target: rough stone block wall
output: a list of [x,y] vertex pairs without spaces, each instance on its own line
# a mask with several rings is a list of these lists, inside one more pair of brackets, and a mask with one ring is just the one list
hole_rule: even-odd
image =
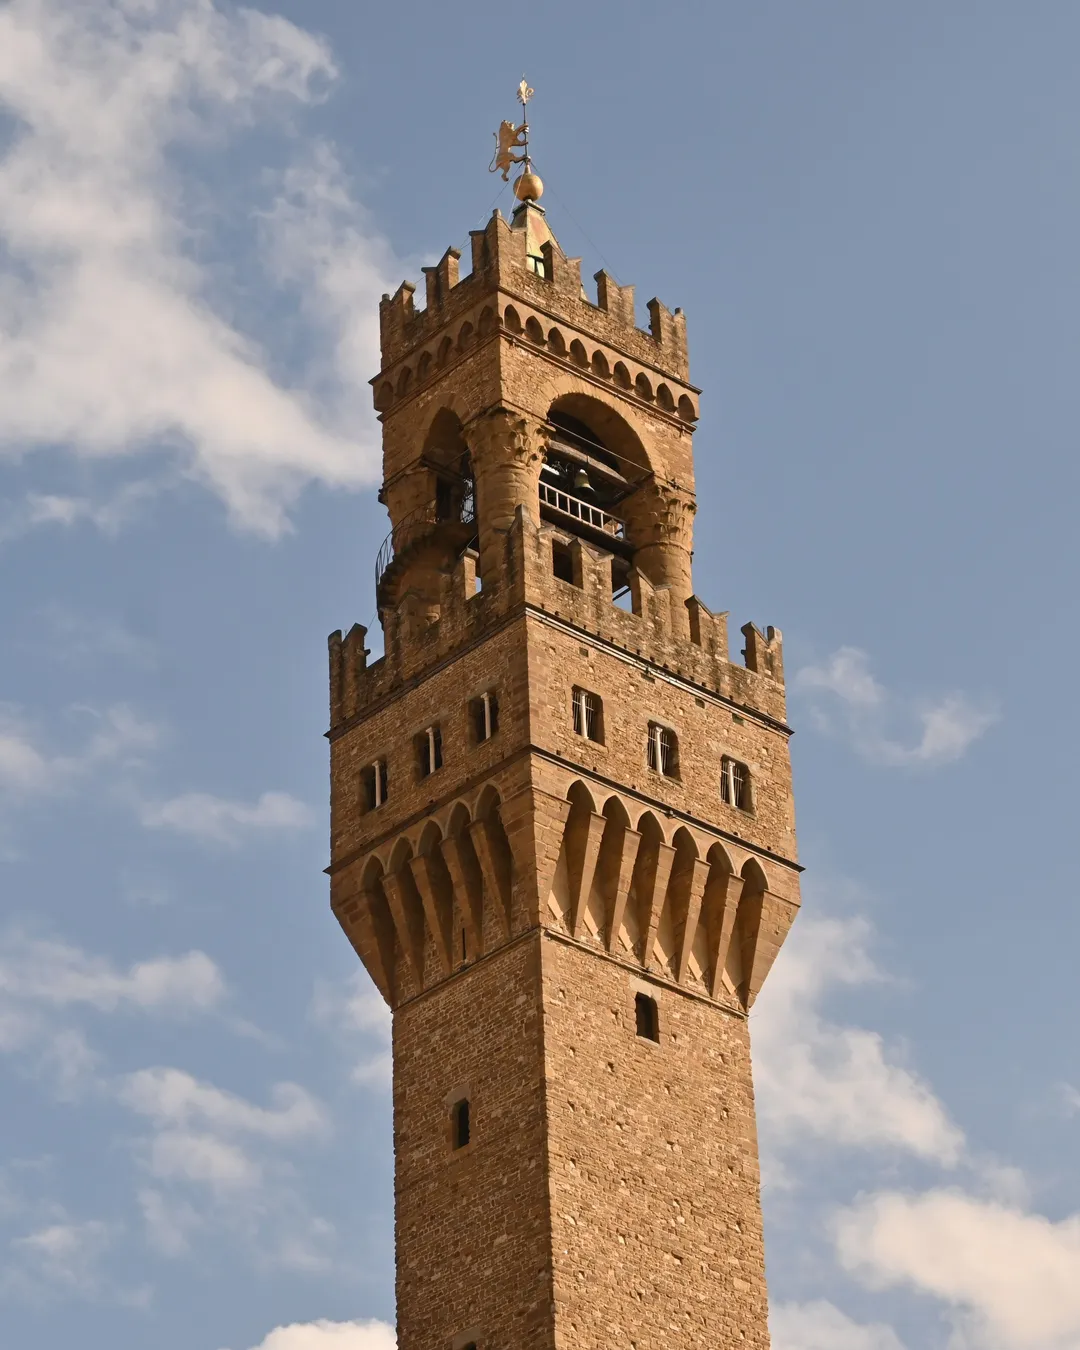
[[[671,989],[653,986],[569,943],[546,936],[543,946],[545,1069],[557,1350],[726,1350],[730,1347],[765,1350],[769,1344],[755,1118],[746,1020]],[[635,1035],[634,992],[645,988],[659,999],[660,1043]]]
[[[450,1350],[467,1336],[483,1350],[552,1350],[550,1222],[546,1184],[542,999],[538,934],[532,933],[431,992],[399,1009],[394,1018],[394,1123],[399,1350]],[[451,1107],[462,1096],[470,1101],[471,1139],[468,1148],[456,1153],[451,1146]]]

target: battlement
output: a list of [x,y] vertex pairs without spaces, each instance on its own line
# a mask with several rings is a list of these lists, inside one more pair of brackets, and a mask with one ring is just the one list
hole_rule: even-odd
[[[546,524],[537,525],[521,508],[505,538],[505,584],[490,591],[477,590],[476,554],[468,550],[444,578],[437,621],[431,621],[430,604],[406,593],[395,608],[383,613],[386,655],[368,666],[365,628],[356,624],[344,638],[339,630],[329,637],[332,734],[393,693],[404,683],[419,678],[529,608],[612,645],[655,669],[686,680],[749,712],[783,724],[786,716],[781,633],[770,626],[763,635],[752,623],[743,626],[745,666],[729,661],[727,613],[713,614],[696,595],[687,604],[690,637],[683,637],[672,613],[672,598],[666,587],[655,587],[635,568],[628,575],[633,610],[623,609],[612,600],[612,554]],[[574,581],[563,580],[552,573],[553,547],[570,551]]]
[[[444,329],[469,319],[472,334],[495,332],[503,306],[488,303],[497,291],[536,307],[541,313],[609,346],[668,378],[688,386],[689,367],[685,317],[680,309],[671,312],[655,298],[648,303],[650,319],[648,332],[635,325],[634,286],[620,286],[604,270],[596,274],[596,302],[587,299],[582,284],[580,259],[567,257],[547,229],[541,207],[525,202],[508,222],[496,209],[485,229],[470,232],[472,271],[460,277],[460,251],[450,247],[436,266],[422,268],[425,280],[425,309],[415,307],[416,285],[406,280],[392,296],[384,295],[380,304],[381,370],[371,383],[381,386],[394,367],[412,356],[422,359],[424,345],[445,337]],[[438,361],[438,346],[428,354],[430,362]],[[376,406],[385,411],[377,397]]]

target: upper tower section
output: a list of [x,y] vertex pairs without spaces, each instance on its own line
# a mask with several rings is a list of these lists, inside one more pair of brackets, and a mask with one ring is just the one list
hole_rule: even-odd
[[[464,553],[475,548],[478,584],[487,593],[507,586],[507,537],[519,512],[538,526],[543,521],[612,555],[613,594],[630,586],[635,574],[668,593],[675,635],[690,637],[691,557],[695,503],[692,446],[699,392],[690,382],[684,315],[652,299],[647,330],[636,325],[634,289],[599,271],[594,301],[582,285],[580,259],[565,256],[538,201],[543,187],[527,160],[527,127],[503,123],[495,167],[524,161],[525,171],[514,185],[518,203],[509,221],[496,210],[485,228],[471,233],[471,270],[463,276],[460,251],[450,247],[435,266],[425,268],[424,307],[408,281],[380,304],[382,368],[371,384],[383,426],[384,476],[382,495],[394,528],[379,558],[377,577],[380,616],[405,611],[414,636],[440,617],[444,579]],[[513,157],[508,147],[524,144],[526,155]]]

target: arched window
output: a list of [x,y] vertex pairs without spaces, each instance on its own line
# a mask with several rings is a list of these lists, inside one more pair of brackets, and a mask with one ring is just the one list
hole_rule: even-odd
[[673,396],[670,389],[667,385],[662,383],[657,390],[657,404],[664,410],[670,412],[674,412],[675,408],[675,404]]
[[543,330],[539,322],[534,316],[530,316],[525,325],[525,332],[530,341],[538,345],[544,345],[544,335]]
[[553,328],[548,335],[548,345],[550,350],[557,356],[565,356],[566,352],[566,344],[562,334],[557,328]]
[[728,756],[723,756],[721,763],[721,797],[724,802],[741,810],[750,811],[752,806],[750,772],[746,765]]
[[570,358],[577,366],[586,367],[589,365],[589,359],[584,346],[579,340],[575,339],[570,346]]
[[643,373],[639,373],[635,381],[635,389],[638,396],[644,400],[650,402],[653,400],[653,392],[651,384],[647,376]]

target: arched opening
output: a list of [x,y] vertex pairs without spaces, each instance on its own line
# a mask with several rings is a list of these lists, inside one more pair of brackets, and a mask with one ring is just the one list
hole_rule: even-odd
[[480,316],[478,323],[478,332],[482,337],[492,332],[496,326],[494,310],[489,306],[484,308]]
[[423,381],[428,377],[432,364],[433,359],[430,353],[426,351],[421,354],[418,362],[417,371],[418,380]]
[[472,323],[466,322],[459,332],[457,342],[457,347],[459,351],[463,351],[472,345],[474,338],[474,331]]
[[692,894],[698,856],[697,846],[690,832],[684,826],[676,832],[673,842],[675,852],[668,884],[657,923],[652,955],[669,976],[676,979],[680,978],[682,947],[688,923],[695,923],[697,915],[691,912]]
[[690,953],[688,968],[688,977],[691,983],[699,985],[712,995],[717,996],[719,991],[715,966],[724,934],[727,907],[734,903],[733,890],[729,884],[733,871],[731,861],[723,847],[717,843],[710,848],[707,857],[709,871],[702,900],[699,922]]
[[748,1005],[764,897],[768,883],[759,863],[752,858],[744,866],[741,873],[743,883],[725,966],[727,980],[743,1004]]
[[565,340],[560,330],[553,328],[548,335],[548,345],[551,352],[556,356],[565,357],[566,353],[566,345]]
[[675,402],[670,389],[667,385],[662,383],[657,389],[656,400],[659,407],[665,411],[670,412],[675,412]]
[[571,342],[569,352],[571,361],[581,367],[587,367],[589,364],[589,359],[584,346],[579,339],[575,339]]
[[437,361],[439,366],[445,365],[449,359],[453,344],[451,337],[447,336],[440,341],[437,351]]
[[629,561],[632,554],[626,534],[622,504],[635,490],[648,471],[647,457],[639,439],[620,416],[600,400],[573,393],[554,400],[548,414],[548,438],[539,489],[541,517]]
[[684,421],[693,422],[697,420],[697,412],[693,401],[686,395],[682,395],[678,402],[678,414]]
[[619,894],[628,882],[623,867],[626,851],[629,817],[625,807],[618,797],[613,796],[605,803],[602,813],[605,823],[589,894],[585,901],[583,924],[583,935],[610,949],[615,925],[622,922],[618,911],[620,901],[625,904],[625,895]]
[[400,373],[397,386],[397,393],[398,397],[403,396],[408,390],[412,381],[412,369],[406,366]]
[[627,901],[620,930],[617,936],[619,946],[625,951],[635,956],[642,964],[646,964],[645,946],[652,921],[654,903],[662,903],[669,865],[667,860],[669,853],[659,821],[651,812],[646,812],[639,819],[637,826],[640,837]]
[[503,315],[503,324],[507,331],[514,334],[520,334],[522,330],[522,323],[519,315],[516,309],[511,305],[506,308]]
[[615,384],[619,387],[625,390],[629,390],[632,386],[632,380],[628,370],[624,363],[620,361],[613,367],[613,379]]
[[601,378],[606,379],[610,378],[611,373],[609,364],[605,355],[600,350],[593,353],[592,362],[592,369],[594,374]]
[[545,340],[543,330],[541,324],[534,316],[530,316],[525,325],[525,332],[530,341],[538,345],[543,345]]
[[648,402],[652,402],[654,397],[651,383],[646,375],[643,372],[638,374],[635,381],[635,390],[638,396],[643,400]]
[[377,411],[381,412],[386,410],[392,405],[394,398],[394,392],[393,385],[388,381],[383,381],[377,388],[375,393],[374,404]]

